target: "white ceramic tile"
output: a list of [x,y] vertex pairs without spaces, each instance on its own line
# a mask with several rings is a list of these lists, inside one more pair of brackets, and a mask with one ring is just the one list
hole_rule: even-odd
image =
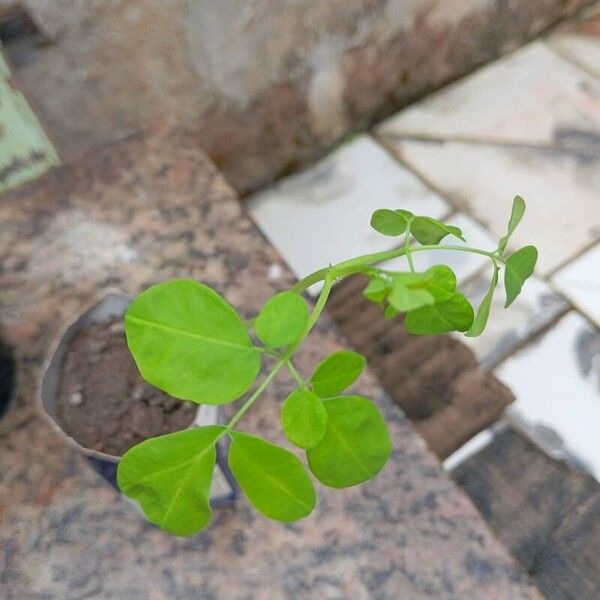
[[[485,256],[453,250],[419,251],[413,254],[414,263],[417,270],[422,271],[436,264],[445,264],[451,267],[456,274],[459,281],[463,281],[474,274],[489,261]],[[446,245],[469,246],[486,250],[494,250],[498,243],[487,231],[471,218],[461,213],[456,213],[444,220],[449,224],[459,227],[462,231],[467,243],[451,236],[446,237],[441,243]],[[381,267],[393,270],[404,270],[408,268],[405,256],[383,263]]]
[[597,5],[578,19],[574,19],[549,38],[548,43],[565,57],[600,78],[600,5]]
[[494,438],[494,432],[492,428],[488,428],[478,433],[464,444],[459,449],[454,452],[443,461],[443,466],[446,471],[451,471],[453,470],[469,458],[481,451],[491,443]]
[[583,142],[578,132],[600,132],[600,83],[573,64],[563,58],[539,41],[529,45],[457,82],[394,116],[377,129],[377,134],[383,137],[409,137],[414,136],[438,139],[470,139],[498,142],[540,145],[565,144],[577,148]]
[[511,244],[512,248],[534,243],[539,249],[538,271],[544,274],[562,265],[600,238],[600,152],[509,147],[451,142],[435,142],[396,140],[394,144],[395,150],[408,164],[444,193],[454,203],[473,215],[498,237],[504,235],[513,197],[518,193],[526,200],[528,209],[523,221],[512,237]]
[[600,326],[600,245],[597,245],[563,268],[553,278],[553,282],[573,303],[579,309]]
[[538,340],[501,364],[496,371],[497,376],[515,393],[516,400],[507,410],[508,419],[525,431],[553,456],[570,459],[586,468],[600,480],[600,331],[594,327],[578,313],[570,312],[554,327]]
[[364,254],[393,248],[398,242],[397,238],[382,236],[369,227],[371,213],[378,208],[403,208],[418,213],[440,218],[449,212],[449,207],[440,197],[430,190],[415,176],[396,161],[369,136],[360,136],[342,147],[305,172],[287,178],[247,200],[250,214],[265,235],[280,251],[298,278],[302,277],[319,268]]
[[600,38],[586,35],[580,35],[572,33],[563,33],[551,39],[550,45],[554,47],[566,58],[571,60],[576,64],[598,77],[600,77]]
[[[455,334],[474,351],[483,367],[494,365],[555,319],[568,308],[568,303],[543,282],[534,277],[526,282],[520,294],[510,307],[504,309],[505,295],[501,272],[499,281],[494,297],[487,326],[482,335],[473,338]],[[476,310],[488,290],[491,274],[491,268],[479,273],[460,287]]]

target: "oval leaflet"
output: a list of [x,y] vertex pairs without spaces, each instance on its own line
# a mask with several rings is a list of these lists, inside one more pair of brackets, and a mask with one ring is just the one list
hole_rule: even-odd
[[206,404],[221,404],[233,401],[246,392],[255,380],[260,370],[261,354],[248,337],[245,325],[232,306],[211,288],[195,281],[182,279],[157,284],[142,292],[131,304],[125,315],[125,330],[129,348],[144,379],[176,398]]
[[284,433],[290,442],[299,447],[305,449],[313,448],[321,441],[325,433],[327,421],[327,413],[322,401],[315,393],[305,389],[296,389],[287,397],[282,406],[281,415],[281,420]]
[[215,442],[223,430],[223,426],[209,426],[189,429],[148,439],[134,446],[125,453],[118,466],[117,483],[122,492],[139,503],[147,519],[159,527],[177,535],[192,535],[207,525],[212,513],[209,501],[210,490],[216,458]]
[[319,445],[307,451],[307,456],[310,469],[320,482],[330,487],[337,488],[349,487],[371,479],[382,469],[391,455],[392,447],[386,423],[376,406],[369,399],[359,396],[341,396],[324,400],[328,417],[327,428],[323,439]]
[[255,323],[255,330],[258,337],[266,346],[276,348],[290,345],[299,339],[303,332],[307,322],[308,314],[306,303],[299,294],[290,291],[286,291],[275,295],[268,300],[260,311]]
[[359,353],[351,351],[343,350],[331,354],[322,361],[316,368],[311,378],[310,382],[315,393],[322,397],[326,397],[335,396],[348,387],[358,378],[364,369],[366,364],[366,358]]
[[256,509],[269,518],[281,521],[295,521],[309,515],[316,503],[316,494],[312,483],[299,459],[290,452],[258,437],[232,430],[230,434],[232,442],[229,451],[228,461],[232,472],[248,499]]

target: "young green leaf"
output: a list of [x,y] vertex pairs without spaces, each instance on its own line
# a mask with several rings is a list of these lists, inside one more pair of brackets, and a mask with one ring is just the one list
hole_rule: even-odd
[[452,235],[464,241],[465,241],[461,231],[458,227],[446,224],[430,217],[424,216],[418,216],[413,219],[411,226],[411,232],[417,241],[423,245],[439,244],[442,239],[448,235]]
[[215,441],[224,429],[221,425],[194,428],[148,439],[129,449],[118,464],[117,477],[118,486],[124,494],[139,502],[147,519],[159,527],[177,535],[192,535],[206,526],[211,516],[209,496],[216,456]]
[[322,401],[315,393],[305,389],[296,389],[287,397],[282,406],[281,417],[283,430],[289,441],[300,448],[307,449],[314,447],[323,439],[327,422],[327,413]]
[[245,325],[231,305],[209,287],[195,281],[182,279],[157,284],[144,291],[133,301],[125,315],[125,330],[129,348],[142,375],[148,382],[177,398],[205,404],[222,404],[235,400],[248,390],[258,375],[261,361],[260,349],[254,347],[248,336]]
[[312,483],[299,459],[290,452],[258,437],[236,431],[230,431],[232,441],[229,451],[228,461],[232,472],[248,499],[257,510],[269,518],[281,521],[295,521],[309,515],[316,503],[316,494]]
[[513,200],[512,208],[507,231],[507,235],[501,238],[498,245],[498,253],[503,254],[510,238],[513,233],[525,214],[526,206],[525,201],[520,196],[516,196]]
[[466,331],[472,324],[474,317],[473,308],[465,297],[456,291],[450,300],[432,305],[424,306],[408,312],[405,321],[405,326],[408,332],[417,335],[433,335],[453,331]]
[[389,292],[390,287],[387,281],[378,277],[373,277],[363,291],[363,295],[369,300],[376,303],[383,301],[387,296]]
[[534,270],[538,255],[537,249],[533,246],[525,246],[511,255],[506,261],[504,276],[504,282],[506,294],[506,302],[505,307],[508,307],[516,298],[519,294],[525,281],[531,276]]
[[386,320],[390,320],[396,317],[399,313],[399,311],[394,308],[394,307],[390,305],[385,308],[384,315],[384,319]]
[[366,364],[366,358],[358,353],[352,351],[342,350],[329,355],[316,368],[311,378],[311,384],[315,393],[324,398],[336,395],[351,385],[360,375],[364,369]]
[[445,265],[435,265],[424,271],[425,280],[424,289],[428,291],[433,297],[436,302],[442,302],[450,300],[454,294],[456,287],[456,277],[452,269]]
[[265,345],[275,348],[289,345],[297,341],[304,331],[308,317],[308,312],[306,303],[302,296],[289,290],[275,295],[266,302],[256,319],[255,330],[258,337]]
[[400,212],[388,209],[379,209],[374,212],[371,219],[371,227],[380,233],[387,236],[398,236],[405,232],[407,227],[407,219],[405,215]]
[[489,288],[479,307],[479,308],[471,326],[465,335],[469,337],[477,337],[483,332],[486,326],[488,319],[493,298],[494,293],[498,280],[498,268],[494,266],[494,271],[491,279]]
[[418,287],[409,287],[405,285],[401,279],[396,279],[391,292],[388,297],[388,301],[393,308],[400,312],[405,312],[419,307],[424,305],[431,304],[435,302],[434,296],[426,290]]
[[402,285],[410,287],[423,287],[427,280],[427,278],[424,273],[410,272],[397,272],[392,274],[393,282],[400,282]]
[[311,470],[320,482],[330,487],[341,488],[352,486],[373,478],[385,465],[391,454],[392,448],[386,424],[380,412],[372,402],[362,396],[340,396],[323,401],[328,415],[327,428],[323,439],[319,445],[307,451],[308,462]]

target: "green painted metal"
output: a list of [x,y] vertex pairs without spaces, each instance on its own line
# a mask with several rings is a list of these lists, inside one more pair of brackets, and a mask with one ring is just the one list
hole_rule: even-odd
[[10,70],[3,56],[0,47],[0,192],[17,186],[35,178],[42,174],[50,168],[60,163],[58,155],[52,143],[45,133],[34,113],[22,93],[15,89],[11,84],[11,77]]

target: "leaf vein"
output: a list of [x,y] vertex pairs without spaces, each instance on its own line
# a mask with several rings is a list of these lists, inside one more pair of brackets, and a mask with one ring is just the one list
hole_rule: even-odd
[[263,469],[261,464],[254,462],[247,454],[243,454],[238,457],[244,459],[254,468],[261,473],[278,488],[283,491],[298,504],[304,508],[310,511],[312,507],[296,495],[285,486],[276,478],[267,471]]
[[355,452],[353,447],[349,444],[347,442],[345,438],[335,426],[332,419],[328,424],[332,431],[339,440],[342,445],[346,448],[348,452],[354,459],[356,463],[367,477],[371,477],[371,473],[368,468],[366,464],[361,460],[359,455]]
[[241,350],[249,351],[262,352],[262,349],[252,345],[245,345],[230,341],[208,336],[195,332],[181,329],[146,319],[139,318],[132,315],[126,315],[125,319],[135,322],[144,324],[162,330],[178,334],[200,340],[204,342],[220,345],[227,346]]

